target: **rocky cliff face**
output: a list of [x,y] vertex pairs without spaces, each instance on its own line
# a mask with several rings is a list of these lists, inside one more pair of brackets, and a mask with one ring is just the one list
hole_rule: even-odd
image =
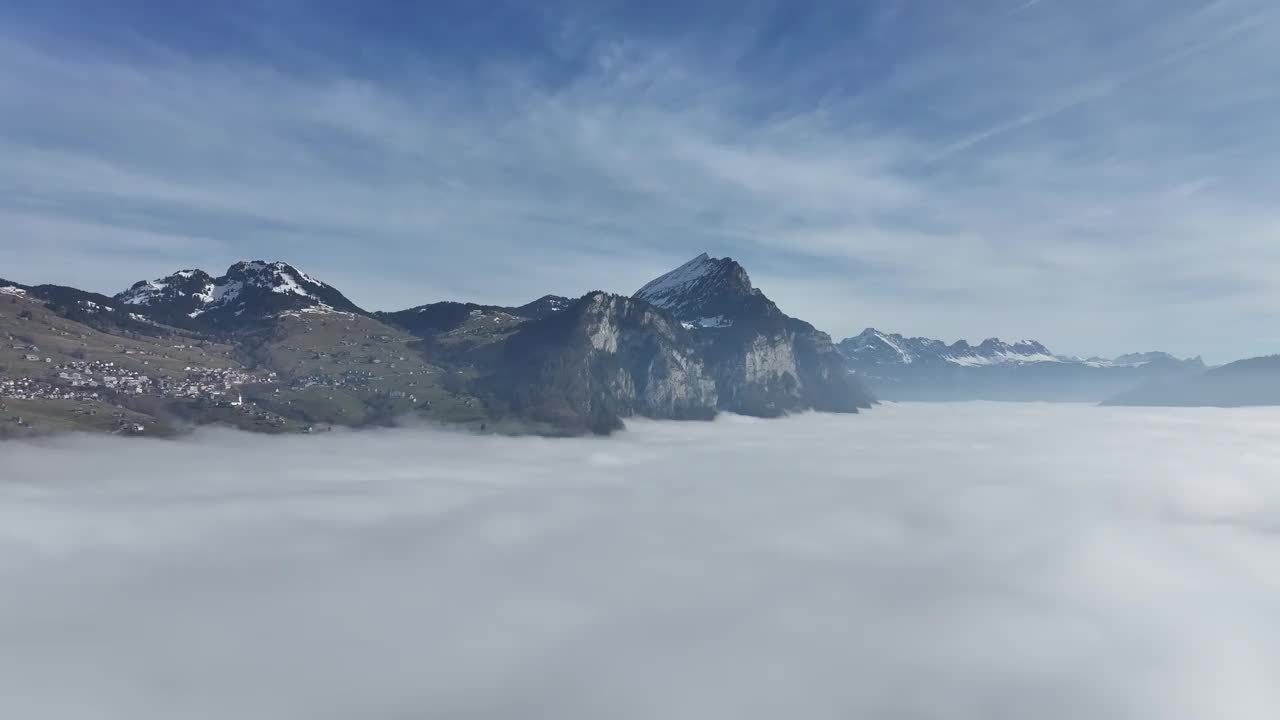
[[744,414],[769,417],[805,410],[854,413],[871,406],[875,400],[846,369],[829,336],[800,321],[783,316],[779,322],[740,323],[724,328],[694,330],[695,338],[715,378],[720,397],[719,409]]
[[569,432],[586,430],[603,434],[620,428],[622,417],[637,415],[654,418],[697,419],[713,417],[717,403],[716,384],[695,351],[689,333],[671,317],[646,303],[595,291],[557,313],[531,321],[504,342],[500,360],[476,386],[498,412]]
[[751,415],[770,416],[812,409],[836,412],[855,412],[874,403],[872,396],[848,372],[830,337],[807,323],[788,316],[752,284],[745,270],[731,258],[711,258],[704,254],[643,286],[634,296],[671,312],[691,334],[716,383],[720,409]]

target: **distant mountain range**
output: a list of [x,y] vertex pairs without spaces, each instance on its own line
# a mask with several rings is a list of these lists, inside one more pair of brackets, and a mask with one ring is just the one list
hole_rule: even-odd
[[1105,405],[1241,407],[1245,406],[1280,405],[1280,356],[1266,356],[1239,361],[1191,375],[1152,382],[1109,398]]
[[647,283],[630,297],[596,291],[575,299],[550,295],[513,307],[441,301],[392,312],[367,312],[333,287],[284,262],[239,261],[217,276],[195,268],[136,283],[113,297],[57,285],[30,286],[0,281],[0,435],[66,429],[165,433],[209,422],[271,432],[382,424],[408,416],[513,432],[568,433],[611,432],[628,416],[680,419],[709,418],[722,411],[768,417],[809,410],[854,413],[874,406],[877,397],[890,400],[1072,400],[1121,404],[1226,405],[1280,403],[1280,358],[1260,358],[1209,370],[1199,358],[1180,359],[1159,351],[1086,359],[1055,354],[1036,340],[950,343],[870,329],[837,343],[807,322],[787,315],[755,286],[740,263],[703,254]]
[[902,336],[870,328],[857,336],[842,340],[838,346],[849,370],[862,379],[880,398],[898,400],[1003,400],[1100,401],[1149,382],[1178,380],[1205,371],[1201,358],[1179,359],[1165,352],[1134,353],[1112,358],[1080,358],[1055,354],[1034,339],[1008,343],[992,337],[974,346],[963,340],[950,344],[934,339]]

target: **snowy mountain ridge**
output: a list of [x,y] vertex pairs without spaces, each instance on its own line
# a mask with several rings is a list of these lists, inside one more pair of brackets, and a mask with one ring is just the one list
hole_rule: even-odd
[[858,335],[839,342],[840,352],[854,364],[874,366],[947,363],[964,367],[1045,363],[1075,364],[1093,367],[1139,367],[1155,362],[1180,362],[1173,355],[1163,352],[1133,353],[1119,356],[1113,359],[1094,357],[1086,359],[1053,353],[1040,342],[1025,339],[1010,344],[997,338],[989,338],[974,347],[962,339],[950,345],[941,340],[919,337],[908,337],[895,333],[887,333],[869,327]]
[[165,304],[189,304],[193,308],[187,313],[191,318],[202,312],[201,308],[215,301],[217,286],[213,278],[201,270],[189,269],[176,272],[169,276],[152,280],[139,281],[128,289],[116,295],[115,299],[127,305],[150,307]]
[[882,398],[896,400],[970,400],[1099,401],[1149,381],[1178,378],[1204,370],[1201,358],[1181,360],[1163,352],[1132,353],[1111,359],[1095,357],[1087,359],[1055,354],[1034,339],[1008,343],[992,337],[974,346],[963,340],[951,344],[935,339],[900,335],[869,328],[861,334],[841,341],[838,346],[848,371],[860,377]]
[[200,269],[184,269],[162,278],[140,281],[114,297],[122,303],[140,307],[171,322],[202,319],[216,322],[231,317],[238,318],[248,313],[250,317],[262,317],[281,312],[309,309],[320,311],[360,312],[358,308],[335,289],[287,263],[260,261],[237,261],[222,276],[215,278]]

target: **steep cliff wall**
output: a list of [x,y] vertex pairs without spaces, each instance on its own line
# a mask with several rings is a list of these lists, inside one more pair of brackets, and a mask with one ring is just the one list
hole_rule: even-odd
[[807,323],[787,316],[753,284],[742,266],[730,258],[713,258],[704,253],[645,285],[634,296],[672,313],[690,333],[716,382],[720,409],[751,415],[770,416],[812,409],[836,412],[855,412],[875,402],[870,393],[848,372],[830,337]]
[[697,329],[692,331],[717,385],[720,410],[767,417],[811,409],[833,412],[854,412],[871,406],[875,400],[845,368],[829,337],[805,323],[779,315],[740,320],[730,327]]
[[550,317],[529,322],[505,342],[499,363],[475,384],[497,412],[552,426],[567,432],[589,431],[603,433],[621,428],[621,418],[633,415],[669,419],[708,419],[714,416],[717,402],[716,384],[692,346],[688,332],[666,314],[643,302],[598,292],[587,295],[572,306]]

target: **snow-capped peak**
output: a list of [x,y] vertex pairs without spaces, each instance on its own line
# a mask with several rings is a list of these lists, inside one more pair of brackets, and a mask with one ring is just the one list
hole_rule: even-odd
[[941,358],[947,362],[964,366],[977,366],[1011,364],[1052,363],[1063,362],[1061,358],[1053,354],[1039,342],[1026,340],[1008,344],[996,338],[990,338],[973,348],[963,341],[956,342]]
[[195,269],[187,269],[178,271],[166,277],[140,281],[115,297],[124,304],[148,307],[163,303],[184,302],[191,302],[198,306],[212,301],[213,278],[203,271]]
[[764,298],[753,286],[745,270],[732,258],[714,258],[703,252],[691,260],[649,282],[635,293],[634,297],[671,312],[682,321],[693,322],[706,318],[732,318],[742,311],[745,302],[759,304]]
[[866,354],[889,351],[890,357],[896,356],[897,360],[903,364],[911,364],[916,358],[915,354],[907,349],[907,344],[901,335],[888,335],[873,328],[868,328],[855,338],[851,338],[844,342],[847,346],[847,352],[851,354]]
[[293,294],[306,297],[314,297],[311,290],[327,286],[284,262],[242,261],[235,264],[228,269],[225,278],[237,282],[258,287],[282,294]]
[[168,322],[190,319],[215,320],[222,316],[240,317],[248,313],[250,317],[270,316],[285,311],[324,306],[345,312],[358,312],[357,308],[338,291],[285,262],[241,261],[232,265],[222,277],[214,278],[199,270],[181,270],[163,279],[141,281],[116,297],[124,303],[148,308],[152,315]]
[[238,316],[246,312],[256,316],[271,315],[282,311],[321,306],[344,312],[359,312],[358,308],[335,289],[287,263],[256,260],[237,262],[229,268],[224,276],[217,279],[209,309],[226,309]]
[[685,291],[691,286],[701,281],[714,271],[716,267],[714,262],[707,253],[703,253],[673,270],[649,282],[634,295],[652,304],[662,307]]

